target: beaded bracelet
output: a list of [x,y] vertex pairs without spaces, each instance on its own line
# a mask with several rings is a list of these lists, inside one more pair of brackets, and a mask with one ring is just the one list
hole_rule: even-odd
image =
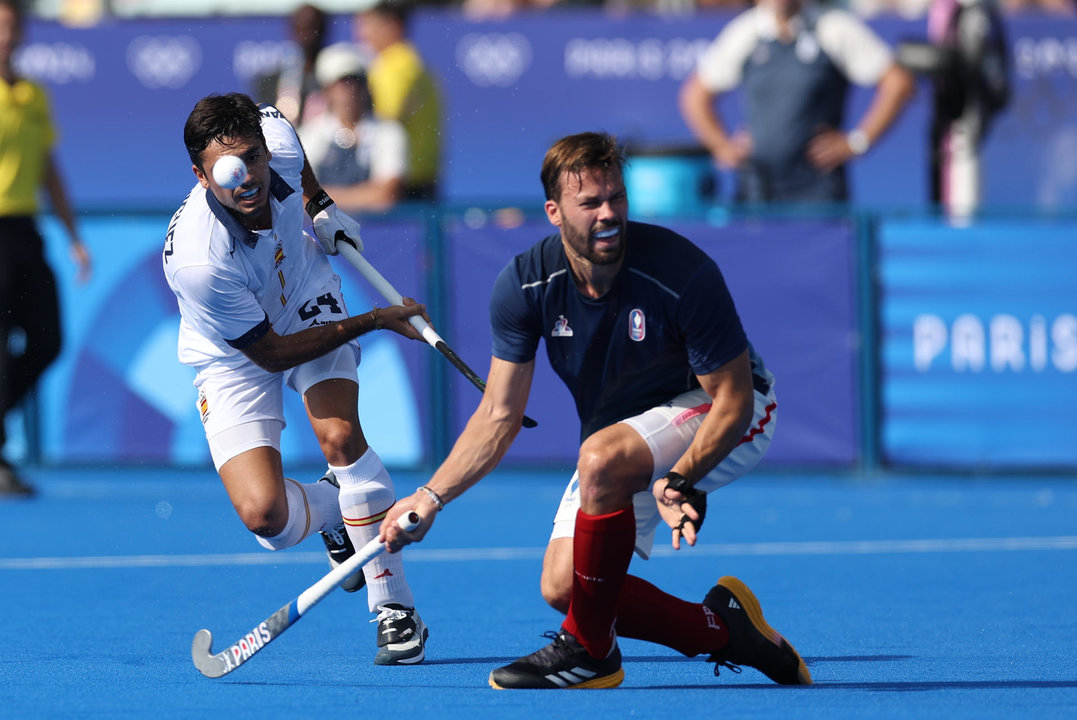
[[445,504],[439,495],[434,491],[425,485],[418,488],[418,489],[425,492],[428,496],[435,504],[440,512],[444,508]]

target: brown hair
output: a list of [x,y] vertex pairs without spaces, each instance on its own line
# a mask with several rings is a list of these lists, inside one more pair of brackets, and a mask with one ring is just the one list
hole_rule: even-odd
[[566,172],[574,174],[579,178],[583,171],[592,169],[615,170],[622,174],[625,163],[625,155],[615,136],[604,132],[587,132],[564,137],[556,142],[546,153],[540,175],[546,200],[559,200],[562,191],[561,182],[562,174]]
[[261,126],[261,115],[258,107],[250,97],[241,93],[231,93],[226,95],[213,94],[205,97],[198,101],[188,117],[184,129],[184,142],[192,163],[201,168],[201,155],[208,145],[215,141],[246,139],[260,139],[264,145],[265,141]]

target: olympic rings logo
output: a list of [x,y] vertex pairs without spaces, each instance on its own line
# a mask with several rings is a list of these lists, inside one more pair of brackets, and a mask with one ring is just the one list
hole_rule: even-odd
[[470,33],[461,38],[457,45],[456,52],[457,65],[474,84],[481,87],[497,86],[504,87],[512,85],[529,69],[532,59],[532,48],[528,39],[520,33],[488,33],[484,34]]
[[130,43],[127,50],[127,66],[144,86],[151,89],[168,88],[174,89],[183,87],[200,68],[202,60],[201,47],[195,39],[189,36],[139,36]]

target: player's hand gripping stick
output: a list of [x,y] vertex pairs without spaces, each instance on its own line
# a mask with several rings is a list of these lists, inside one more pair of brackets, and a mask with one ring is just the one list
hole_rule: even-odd
[[[339,255],[351,263],[362,276],[391,304],[403,305],[403,299],[401,295],[342,234],[338,232],[337,241],[337,248]],[[409,322],[419,331],[426,342],[437,350],[480,391],[485,391],[486,382],[472,370],[422,317],[417,315],[409,318]],[[532,428],[537,426],[537,422],[525,415],[522,421],[523,427]]]
[[[332,570],[318,581],[223,651],[215,654],[211,650],[213,636],[208,629],[200,629],[193,638],[191,651],[194,664],[203,675],[210,678],[218,678],[238,668],[294,624],[310,609],[335,589],[348,577],[386,550],[386,545],[374,537],[350,558]],[[419,527],[422,518],[413,511],[400,516],[396,523],[407,532]]]

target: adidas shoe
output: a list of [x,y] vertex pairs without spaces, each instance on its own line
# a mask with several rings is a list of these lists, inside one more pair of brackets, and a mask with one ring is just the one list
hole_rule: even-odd
[[551,644],[506,666],[495,669],[489,677],[489,684],[496,689],[612,688],[620,685],[624,677],[619,649],[615,642],[608,656],[601,660],[591,657],[574,636],[562,629],[558,632],[549,632],[544,635],[553,640]]
[[374,660],[374,665],[408,665],[421,663],[425,657],[425,642],[429,635],[428,629],[415,609],[405,607],[396,603],[388,603],[381,606],[379,615],[374,621],[378,622],[377,640],[378,652]]
[[[356,550],[347,533],[343,521],[332,529],[320,532],[327,551],[330,567],[334,569],[354,555]],[[356,572],[344,580],[340,587],[348,592],[356,592],[365,586],[365,577],[363,569],[359,568]],[[332,473],[327,471],[326,475],[318,482],[328,482],[339,489],[339,485]]]
[[804,662],[795,649],[776,631],[767,624],[758,601],[749,588],[737,578],[725,575],[708,593],[702,604],[725,620],[729,634],[729,640],[725,647],[709,656],[707,662],[716,662],[715,675],[722,664],[734,668],[738,665],[748,665],[759,670],[776,683],[783,684],[812,684],[812,678]]

